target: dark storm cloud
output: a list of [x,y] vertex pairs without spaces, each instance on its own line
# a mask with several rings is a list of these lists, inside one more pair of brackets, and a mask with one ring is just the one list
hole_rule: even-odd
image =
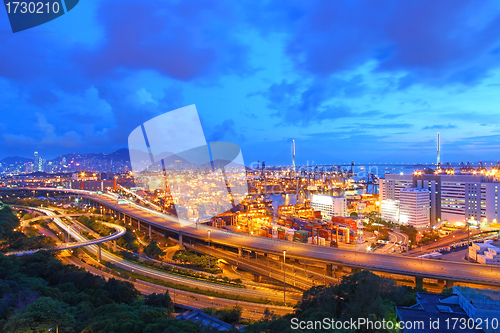
[[[361,97],[367,93],[382,95],[392,91],[404,90],[414,85],[440,86],[451,83],[474,85],[489,75],[489,71],[500,64],[499,52],[500,48],[500,21],[499,8],[492,2],[480,2],[461,0],[450,2],[438,2],[426,0],[392,1],[370,1],[366,0],[340,1],[319,0],[306,3],[292,2],[284,6],[289,14],[282,13],[276,2],[263,5],[260,10],[267,13],[262,17],[253,19],[265,36],[273,30],[283,32],[288,35],[286,53],[293,61],[298,72],[303,78],[291,83],[283,82],[269,86],[268,92],[261,94],[268,98],[270,108],[278,111],[274,114],[282,118],[285,123],[298,123],[305,125],[327,119],[349,116],[348,108],[332,113],[333,117],[327,117],[324,111],[332,97],[349,98]],[[346,79],[345,73],[371,61],[375,64],[371,72],[397,74],[398,78],[388,79],[378,85],[378,92],[368,89],[362,74]],[[281,23],[272,23],[272,16]]]
[[[188,1],[176,2],[159,1],[149,2],[121,1],[101,1],[88,10],[95,12],[95,20],[82,21],[82,26],[93,31],[99,29],[98,38],[86,43],[78,42],[82,36],[75,36],[75,31],[65,32],[54,31],[50,33],[23,32],[18,34],[1,34],[0,81],[4,78],[8,88],[15,92],[16,102],[6,105],[5,101],[11,99],[14,94],[0,94],[0,102],[5,109],[1,112],[8,129],[2,132],[5,149],[15,149],[17,143],[44,142],[48,152],[51,147],[55,150],[63,144],[63,135],[57,136],[43,132],[36,121],[25,119],[24,127],[27,132],[26,137],[18,136],[13,129],[20,110],[31,115],[38,113],[46,116],[46,121],[60,133],[68,133],[74,142],[80,142],[84,149],[106,151],[126,145],[128,135],[135,127],[156,116],[185,105],[182,88],[175,82],[196,80],[203,85],[215,85],[222,76],[229,74],[244,75],[254,70],[248,65],[245,40],[237,36],[242,21],[237,7],[231,2]],[[146,71],[155,74],[147,76],[161,88],[153,93],[146,88],[155,85],[145,81],[140,75]],[[0,20],[0,29],[8,30],[8,21]],[[87,91],[93,91],[90,97]]]
[[115,0],[111,1],[103,1],[99,11],[99,22],[105,32],[107,42],[91,51],[82,50],[75,55],[77,62],[83,65],[88,75],[95,76],[106,74],[117,74],[121,68],[133,69],[150,69],[179,80],[189,80],[205,75],[231,73],[243,74],[249,70],[246,59],[246,48],[241,41],[233,38],[233,31],[238,29],[239,19],[234,10],[234,6],[229,2],[189,1],[173,2],[161,1],[134,1]]
[[[333,78],[323,79],[317,79],[307,85],[299,81],[289,83],[288,81],[284,80],[280,83],[271,85],[267,90],[255,93],[249,94],[249,97],[259,95],[266,97],[269,102],[267,107],[276,111],[273,115],[282,118],[285,124],[295,124],[308,125],[311,123],[320,123],[325,120],[331,120],[348,117],[357,116],[363,116],[380,113],[372,111],[365,114],[356,114],[352,112],[350,108],[338,101],[342,98],[356,98],[366,90],[362,75],[356,75],[348,79]],[[332,97],[336,99],[336,102],[331,102]]]
[[235,142],[239,142],[247,140],[243,133],[239,132],[235,125],[235,121],[232,119],[226,119],[221,123],[216,125],[211,133],[207,137],[207,142],[213,142],[224,141],[224,139],[228,141]]
[[464,0],[439,2],[427,0],[393,1],[373,1],[363,0],[342,2],[323,0],[308,3],[302,7],[303,13],[300,18],[289,22],[291,31],[287,52],[295,61],[298,68],[319,76],[323,76],[351,69],[373,59],[379,62],[376,70],[393,72],[400,71],[409,73],[398,81],[400,89],[422,82],[436,84],[450,82],[473,83],[485,76],[488,70],[499,65],[498,51],[500,44],[500,17],[495,3],[490,1],[481,2]]

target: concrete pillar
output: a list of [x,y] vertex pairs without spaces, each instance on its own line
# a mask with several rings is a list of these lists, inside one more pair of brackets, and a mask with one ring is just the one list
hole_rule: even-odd
[[438,287],[442,289],[443,288],[445,287],[445,282],[447,282],[443,279],[438,279]]
[[138,225],[137,230],[140,231],[140,222],[138,219]]
[[149,239],[152,239],[152,228],[150,224],[149,227]]
[[337,265],[337,272],[343,272],[343,266],[341,265]]
[[241,247],[239,247],[238,250],[238,257],[242,257],[243,255],[243,251]]
[[358,268],[351,268],[351,273],[354,274],[362,270]]
[[446,280],[446,288],[452,288],[454,283],[454,282],[450,280]]
[[114,252],[117,252],[117,242],[115,238],[114,243]]
[[253,281],[255,282],[259,282],[259,284],[262,280],[262,276],[255,274],[253,274]]
[[331,264],[326,264],[325,271],[327,276],[332,277],[333,277],[333,270],[332,266],[334,265]]
[[185,249],[183,243],[183,238],[181,233],[179,233],[179,250],[183,250]]
[[415,288],[418,289],[423,289],[423,278],[421,277],[415,277]]
[[101,262],[101,243],[99,243],[98,246],[98,262]]

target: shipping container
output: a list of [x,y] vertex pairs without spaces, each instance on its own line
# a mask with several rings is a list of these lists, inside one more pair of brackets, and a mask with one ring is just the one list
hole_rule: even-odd
[[319,236],[325,238],[325,239],[329,239],[330,233],[328,230],[321,229],[317,230],[319,231]]

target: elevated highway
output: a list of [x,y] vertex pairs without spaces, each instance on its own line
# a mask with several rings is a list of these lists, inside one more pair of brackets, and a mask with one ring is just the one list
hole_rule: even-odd
[[[375,253],[354,251],[259,237],[240,233],[236,233],[203,225],[193,224],[132,203],[128,205],[120,205],[108,195],[99,195],[89,191],[59,189],[63,191],[68,191],[79,194],[89,202],[97,207],[101,207],[125,220],[126,223],[134,224],[139,228],[148,227],[151,235],[152,228],[178,234],[181,247],[186,239],[198,240],[208,242],[208,234],[210,230],[210,241],[219,245],[237,249],[240,254],[243,250],[248,250],[280,256],[286,251],[286,259],[299,260],[325,264],[326,273],[332,273],[332,264],[340,270],[347,266],[354,270],[363,269],[415,277],[417,285],[421,284],[424,278],[439,280],[439,284],[445,284],[449,287],[454,282],[474,283],[500,287],[500,266],[484,265],[429,259],[416,258]],[[55,191],[51,188],[46,190]]]
[[[126,233],[126,228],[118,225],[105,222],[101,223],[111,228],[115,229],[115,233],[108,236],[103,237],[91,240],[84,240],[76,242],[69,242],[61,244],[58,246],[50,248],[32,249],[23,251],[11,252],[6,253],[5,255],[12,255],[17,256],[30,255],[42,250],[49,251],[59,251],[66,250],[93,245],[99,245],[99,256],[100,254],[100,244],[106,242],[114,240],[122,236]],[[69,228],[69,225],[63,222],[61,218],[80,216],[89,216],[92,214],[70,214],[58,215],[50,210],[39,208],[29,207],[29,209],[39,211],[46,214],[45,216],[41,216],[25,221],[27,222],[48,219],[52,219],[59,227],[64,229]]]

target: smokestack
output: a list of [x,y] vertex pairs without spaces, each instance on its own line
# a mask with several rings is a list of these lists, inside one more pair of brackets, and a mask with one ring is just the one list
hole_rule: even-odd
[[438,131],[437,136],[437,165],[440,165],[440,134]]
[[297,174],[295,162],[295,140],[292,140],[292,159],[294,175],[296,183],[296,203],[300,202],[299,201],[299,181],[297,177]]

